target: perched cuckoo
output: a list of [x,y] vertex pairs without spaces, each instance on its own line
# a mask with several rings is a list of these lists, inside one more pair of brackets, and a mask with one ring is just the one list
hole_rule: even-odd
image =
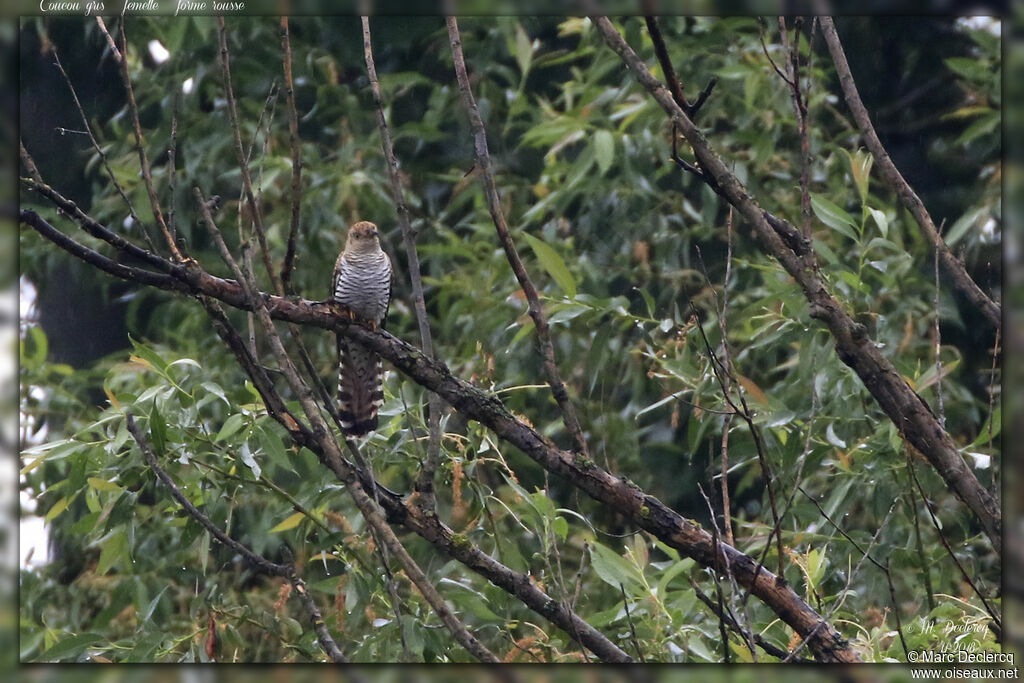
[[[333,300],[348,308],[355,318],[375,327],[383,325],[390,301],[392,277],[392,268],[388,255],[381,249],[377,228],[372,222],[360,221],[350,227],[345,247],[337,259],[333,275]],[[378,409],[383,399],[383,371],[381,359],[352,340],[337,335],[339,374],[337,395],[342,428],[349,435],[362,436],[376,429],[378,422]]]

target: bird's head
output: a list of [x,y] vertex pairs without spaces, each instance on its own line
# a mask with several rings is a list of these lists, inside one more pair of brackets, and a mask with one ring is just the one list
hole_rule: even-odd
[[367,221],[360,221],[355,223],[350,227],[346,243],[346,251],[353,252],[368,252],[375,251],[380,249],[379,238],[379,232],[376,225]]

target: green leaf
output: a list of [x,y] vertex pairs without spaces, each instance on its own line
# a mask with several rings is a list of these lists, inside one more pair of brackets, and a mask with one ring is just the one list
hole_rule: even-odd
[[[986,421],[980,430],[977,438],[972,442],[971,447],[975,447],[987,445],[990,437],[993,439],[1001,432],[1001,406],[997,406],[992,415]],[[989,433],[989,426],[991,422],[991,436]]]
[[109,491],[118,492],[123,491],[122,487],[110,481],[96,477],[91,477],[87,479],[87,483],[93,488],[102,491]]
[[826,429],[826,440],[832,445],[840,449],[845,449],[847,446],[846,442],[837,436],[834,431],[834,424],[830,422]]
[[245,424],[246,416],[241,413],[236,413],[229,416],[216,436],[214,440],[217,442],[225,440],[237,432]]
[[530,68],[533,52],[532,42],[522,26],[523,25],[517,23],[515,28],[516,36],[516,60],[520,70],[521,75],[525,77]]
[[211,535],[208,530],[204,530],[200,538],[199,554],[202,574],[206,574],[208,565],[210,544],[211,542]]
[[166,451],[166,436],[167,426],[158,409],[156,402],[154,400],[150,414],[150,429],[154,451],[157,456],[163,455]]
[[47,513],[44,519],[46,523],[50,522],[66,510],[71,502],[73,501],[75,496],[65,496],[58,500],[50,509]]
[[873,163],[873,158],[871,154],[861,149],[857,150],[852,154],[843,148],[843,153],[847,156],[853,180],[857,189],[862,203],[866,202],[868,193],[870,174],[870,170]]
[[251,471],[255,479],[259,479],[261,475],[261,467],[256,460],[255,457],[250,448],[248,442],[242,442],[239,452],[243,462]]
[[39,661],[47,661],[52,662],[56,661],[75,660],[91,645],[104,640],[104,636],[99,633],[87,632],[76,635],[72,635],[64,637],[49,648],[39,657]]
[[989,214],[989,209],[985,205],[965,212],[950,228],[944,236],[945,243],[951,247],[959,241],[968,231],[977,226],[981,219]]
[[532,318],[524,322],[509,343],[510,347],[514,346],[520,341],[530,334],[536,328]]
[[866,207],[879,229],[883,238],[887,238],[888,230],[888,219],[883,211],[869,207]]
[[26,450],[22,452],[23,456],[33,455],[39,453],[41,455],[30,462],[20,470],[20,474],[26,474],[36,468],[45,461],[54,461],[61,460],[79,451],[85,444],[73,439],[63,439],[42,444]]
[[121,563],[123,568],[127,568],[126,560],[130,559],[128,552],[128,543],[126,533],[122,530],[114,532],[102,545],[100,557],[95,571],[97,575],[105,575],[116,563]]
[[824,572],[828,564],[827,556],[822,552],[816,549],[811,549],[807,555],[807,573],[812,587],[818,586],[823,578]]
[[167,362],[157,354],[154,350],[139,342],[129,336],[129,339],[133,347],[134,357],[131,359],[136,362],[142,362],[150,366],[163,376],[166,376]]
[[566,539],[569,527],[567,521],[564,517],[558,516],[553,519],[552,527],[559,539],[563,541]]
[[828,226],[855,241],[859,240],[857,233],[857,225],[847,212],[821,195],[812,193],[811,200],[812,208],[819,219]]
[[635,594],[646,590],[644,580],[637,567],[607,547],[593,540],[589,546],[592,566],[600,578],[615,589],[624,586],[628,593]]
[[502,619],[487,606],[489,601],[484,594],[458,581],[443,577],[439,582],[440,585],[453,587],[460,590],[445,590],[445,597],[449,598],[455,605],[467,611],[480,619],[501,623]]
[[979,118],[966,128],[956,141],[957,144],[965,144],[977,138],[987,134],[997,129],[1001,122],[1001,116],[999,111],[992,110]]
[[222,388],[217,383],[207,381],[201,384],[202,388],[212,395],[223,401],[225,405],[230,406],[231,404],[228,400]]
[[170,586],[164,586],[152,600],[148,603],[146,607],[138,617],[140,621],[144,623],[148,622],[155,610],[162,596]]
[[952,57],[944,60],[947,67],[958,75],[966,79],[975,83],[983,83],[988,79],[990,71],[987,66],[975,59],[963,57]]
[[277,533],[295,528],[299,524],[306,518],[305,513],[297,511],[269,530],[269,533]]
[[690,569],[695,565],[695,561],[689,558],[679,561],[673,562],[658,581],[658,596],[664,597],[667,593],[669,583],[679,574]]
[[652,318],[656,318],[656,305],[653,296],[648,292],[646,288],[640,287],[636,289],[643,299],[648,313],[648,317]]
[[850,286],[865,294],[871,294],[871,288],[858,277],[857,274],[849,271],[839,271],[839,277]]
[[45,363],[48,353],[48,339],[42,327],[38,325],[33,325],[28,328],[27,335],[20,340],[20,363],[23,368],[34,369],[40,367]]
[[570,299],[577,295],[576,283],[564,261],[553,248],[541,240],[525,232],[523,234],[541,265]]
[[615,143],[613,135],[610,131],[602,129],[597,131],[593,137],[593,141],[597,163],[601,173],[603,176],[608,171],[611,166],[614,159],[615,149]]

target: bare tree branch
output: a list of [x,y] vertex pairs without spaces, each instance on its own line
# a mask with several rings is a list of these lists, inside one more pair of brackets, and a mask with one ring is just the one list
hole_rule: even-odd
[[[332,436],[309,387],[300,377],[277,334],[264,298],[251,294],[256,285],[251,272],[241,279],[245,284],[245,297],[255,312],[280,369],[292,390],[297,396],[315,439],[322,449],[332,470],[346,484],[346,489],[367,522],[392,555],[396,557],[413,583],[457,641],[473,656],[483,662],[496,663],[500,660],[475,638],[458,619],[419,566],[408,553],[381,514],[380,509],[364,489],[355,470],[345,462],[337,442]],[[214,235],[218,234],[207,204],[199,197],[204,219]],[[224,255],[237,275],[240,271],[230,254]]]
[[[419,384],[435,392],[465,416],[482,423],[551,472],[565,478],[592,497],[618,511],[634,523],[703,565],[724,571],[727,562],[738,583],[750,589],[799,634],[804,636],[818,661],[853,662],[859,658],[837,631],[814,611],[780,578],[761,567],[754,559],[725,544],[715,544],[710,534],[638,487],[603,470],[589,459],[560,449],[509,412],[497,398],[452,375],[446,365],[423,354],[420,350],[380,329],[370,330],[336,313],[330,305],[255,292],[251,301],[238,282],[215,277],[194,264],[167,264],[175,268],[173,275],[119,270],[119,264],[100,261],[93,264],[122,279],[138,281],[164,289],[215,299],[241,310],[253,310],[254,304],[274,319],[325,329],[347,336],[388,361]],[[19,219],[71,254],[93,263],[91,255],[81,255],[82,249],[91,252],[48,224],[33,211],[23,210]],[[345,464],[332,440],[324,440],[324,461],[343,481],[359,483],[354,470]],[[315,443],[316,429],[304,428],[292,417],[286,426],[294,437]],[[372,503],[360,485],[360,503]],[[552,608],[560,606],[553,599]]]
[[964,295],[971,305],[983,314],[983,318],[993,331],[1001,327],[1001,306],[993,301],[974,281],[967,272],[963,262],[955,256],[946,244],[922,201],[899,171],[883,146],[871,122],[869,114],[860,97],[832,18],[823,15],[820,19],[825,38],[839,77],[840,85],[847,103],[860,130],[862,138],[877,163],[887,185],[896,191],[901,203],[914,217],[925,236],[935,249],[944,268],[951,278],[956,289]]
[[[425,304],[419,258],[416,248],[416,232],[412,227],[398,171],[398,165],[385,115],[373,54],[369,17],[362,16],[364,56],[375,105],[377,118],[389,181],[405,249],[413,298],[413,306],[418,324],[423,352],[429,357],[434,357],[433,343]],[[434,509],[434,478],[439,462],[441,435],[440,431],[441,403],[436,394],[430,393],[428,397],[428,446],[415,487],[427,509]]]
[[296,239],[300,227],[301,189],[301,173],[302,167],[301,146],[298,134],[298,116],[296,107],[292,63],[292,55],[289,31],[288,16],[282,16],[280,20],[284,78],[288,113],[289,139],[291,150],[292,171],[291,192],[291,218],[285,258],[281,270],[281,282],[285,293],[292,293],[292,285],[291,281],[296,253]]
[[[163,216],[153,182],[151,169],[145,149],[145,142],[142,132],[137,104],[135,98],[128,67],[128,60],[123,58],[119,60],[121,68],[122,78],[128,99],[140,163],[140,168],[155,220],[160,228],[170,251],[175,260],[182,262],[183,258],[171,234]],[[127,45],[123,22],[119,26],[123,54],[127,54]]]
[[218,16],[219,41],[220,59],[230,124],[242,179],[243,190],[250,209],[251,217],[259,243],[262,258],[273,288],[279,295],[283,295],[284,291],[270,258],[269,249],[263,224],[262,209],[255,196],[240,132],[236,102],[231,81],[230,66],[230,56],[227,45],[226,27],[223,16]]
[[[62,76],[67,86],[82,120],[83,127],[109,178],[128,209],[130,216],[152,250],[156,252],[156,247],[152,240],[146,227],[136,213],[133,205],[121,185],[117,180],[110,166],[106,155],[93,134],[89,121],[72,82],[62,64],[56,47],[50,43],[50,49],[56,65]],[[173,227],[171,231],[173,237]]]
[[[455,533],[440,521],[437,516],[371,480],[367,471],[357,473],[364,485],[373,490],[375,499],[384,509],[390,522],[399,523],[428,541],[435,549],[456,560],[516,597],[531,609],[560,627],[605,662],[624,663],[633,661],[628,655],[570,609],[566,609],[534,584],[528,575],[512,570],[482,551],[464,535]],[[289,413],[262,366],[255,361],[242,339],[234,329],[216,301],[201,298],[219,335],[235,355],[240,365],[253,381],[271,416],[286,429],[294,442],[311,450],[329,468],[326,458],[311,430]]]
[[277,564],[254,552],[222,531],[183,494],[159,463],[156,456],[144,435],[135,422],[131,410],[125,410],[126,427],[133,437],[150,467],[163,484],[168,487],[173,498],[202,526],[219,542],[241,555],[250,564],[265,574],[287,578],[299,595],[309,615],[320,645],[334,663],[347,663],[348,661],[327,629],[321,614],[304,581],[298,574],[294,566]]
[[501,209],[500,198],[491,166],[485,128],[472,92],[462,49],[461,38],[455,16],[448,16],[446,21],[451,49],[460,92],[474,132],[476,163],[483,179],[485,196],[493,221],[507,258],[528,302],[530,315],[534,322],[544,362],[545,373],[553,395],[560,408],[565,426],[574,441],[574,449],[588,458],[589,453],[582,429],[555,360],[554,349],[547,320],[542,308],[537,291],[520,258]]
[[[699,163],[702,178],[711,180],[713,189],[737,209],[752,227],[764,252],[777,260],[799,285],[809,304],[810,316],[824,322],[833,334],[837,356],[854,370],[902,434],[924,455],[954,493],[971,510],[995,547],[1001,547],[1001,511],[991,493],[980,484],[973,471],[968,467],[952,439],[941,427],[925,401],[917,395],[869,336],[865,327],[854,321],[832,294],[815,269],[776,231],[783,222],[762,209],[711,148],[701,132],[679,107],[665,87],[658,81],[606,17],[598,17],[593,20],[608,44],[627,64],[637,80],[665,110],[690,144]],[[799,231],[789,226],[798,237]]]
[[908,469],[915,488],[918,492],[927,511],[941,543],[949,556],[959,571],[962,577],[980,599],[992,620],[997,637],[1001,629],[1001,621],[997,612],[988,601],[985,595],[979,589],[955,554],[944,534],[942,528],[929,503],[926,495],[916,473],[912,458],[908,452],[907,461]]

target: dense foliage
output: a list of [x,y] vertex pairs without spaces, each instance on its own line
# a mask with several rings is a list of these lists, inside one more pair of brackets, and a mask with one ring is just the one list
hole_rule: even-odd
[[[908,444],[834,350],[829,331],[810,318],[802,293],[709,188],[672,162],[672,126],[586,19],[494,17],[462,20],[462,38],[512,234],[544,298],[559,361],[597,463],[709,527],[720,525],[723,425],[727,425],[730,509],[737,548],[759,558],[774,522],[765,488],[769,480],[779,501],[785,558],[769,547],[764,558],[869,661],[904,660],[907,648],[996,647],[985,607],[937,535],[941,533],[966,574],[998,611],[1001,561],[967,511]],[[286,439],[194,300],[110,279],[23,229],[22,274],[38,288],[38,318],[22,324],[22,485],[53,535],[50,562],[21,572],[21,658],[28,661],[307,661],[324,659],[306,615],[284,580],[264,578],[218,544],[159,487],[126,429],[122,411],[132,408],[178,486],[220,527],[270,559],[296,558],[334,636],[353,661],[462,661],[468,658],[401,574],[398,618],[364,522],[332,474]],[[483,550],[532,578],[635,657],[670,662],[749,661],[752,653],[734,632],[724,655],[719,620],[697,596],[721,593],[739,619],[781,649],[797,645],[792,632],[765,606],[547,473],[478,424],[445,412],[439,515]],[[935,271],[931,250],[891,189],[880,182],[845,110],[828,54],[807,21],[798,37],[809,113],[810,185],[814,242],[827,283],[944,423],[983,483],[999,490],[1000,398],[992,336]],[[437,355],[458,375],[491,392],[560,445],[570,444],[540,367],[533,324],[495,233],[473,163],[473,144],[441,18],[379,18],[372,21],[378,70],[413,220]],[[860,90],[890,151],[982,288],[999,292],[1000,50],[998,35],[948,18],[838,21]],[[295,286],[306,299],[326,299],[331,270],[349,224],[365,218],[380,224],[398,273],[388,323],[393,335],[418,343],[407,272],[365,70],[358,18],[293,18],[290,22],[303,164],[302,226]],[[241,184],[228,124],[213,18],[126,20],[129,66],[158,190],[192,256],[217,275],[230,276],[198,220],[191,188],[225,198],[217,220],[235,249]],[[123,89],[104,37],[93,21],[31,19],[22,23],[22,139],[45,178],[99,221],[146,244],[82,129],[80,115],[46,48],[56,46],[107,160],[143,224],[153,226]],[[714,76],[720,80],[698,118],[707,138],[767,210],[800,224],[800,142],[789,89],[769,64],[787,59],[775,20],[674,17],[660,22],[678,73],[692,97]],[[291,166],[277,19],[239,18],[228,21],[233,82],[274,257],[280,264],[289,230]],[[510,661],[582,661],[580,646],[511,596],[408,534],[402,540],[477,637]],[[379,431],[364,446],[379,480],[394,491],[408,492],[423,452],[426,398],[422,388],[391,372]],[[749,426],[729,412],[708,347],[735,363],[734,401],[741,391],[753,411],[771,473],[761,468]],[[309,328],[302,334],[328,384],[335,364],[332,335]],[[633,49],[657,64],[642,19],[618,23]],[[74,227],[33,194],[21,198],[68,233]],[[149,42],[161,41],[170,59],[154,59]],[[167,150],[177,117],[173,179]],[[102,251],[104,244],[77,231],[76,237]]]

